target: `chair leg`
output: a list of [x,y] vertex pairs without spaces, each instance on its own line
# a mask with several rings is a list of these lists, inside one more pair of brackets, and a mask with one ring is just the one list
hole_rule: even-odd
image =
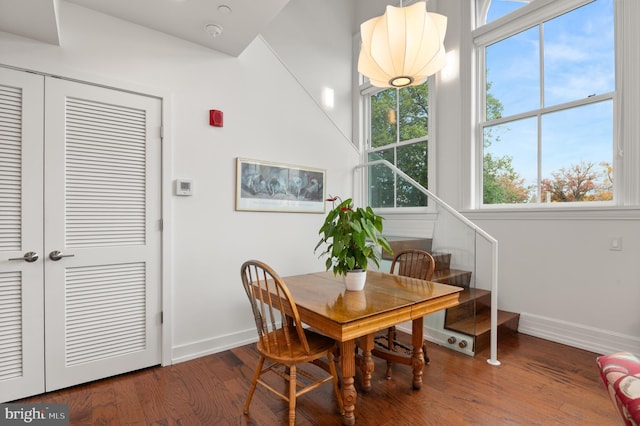
[[335,395],[338,403],[340,415],[344,415],[345,411],[339,384],[341,383],[338,378],[337,371],[334,356],[330,350],[327,355],[329,363],[330,372],[333,377],[333,386]]
[[[393,326],[388,328],[388,348],[391,352],[396,350],[395,346],[396,332],[396,328],[397,327]],[[393,363],[392,362],[388,360],[387,362],[386,379],[389,380],[391,379],[392,371],[392,367]]]
[[290,366],[289,379],[289,425],[294,426],[295,424],[296,395],[297,391],[296,386],[296,364]]
[[261,355],[258,363],[249,391],[248,396],[243,409],[244,414],[248,414],[250,404],[259,378],[264,364],[265,358]]
[[391,361],[387,361],[387,366],[385,378],[388,380],[390,380],[392,375],[392,367],[393,363]]
[[388,349],[391,351],[395,351],[396,328],[395,326],[394,326],[388,328]]
[[427,345],[425,341],[422,348],[423,352],[424,363],[427,364],[431,361],[427,355]]
[[340,345],[337,343],[336,343],[331,351],[333,355],[334,359],[334,362],[339,365],[341,362],[341,358]]

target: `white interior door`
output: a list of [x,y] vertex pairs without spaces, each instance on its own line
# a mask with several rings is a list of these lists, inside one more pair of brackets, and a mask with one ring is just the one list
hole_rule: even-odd
[[161,175],[161,100],[153,98],[54,78],[45,78],[45,227],[44,246],[45,282],[46,387],[48,391],[157,364],[161,362],[161,225],[160,179]]
[[157,364],[161,362],[161,199],[161,136],[161,103],[159,99],[67,81],[0,67],[0,403]]
[[44,391],[43,259],[42,255],[43,229],[42,181],[43,171],[43,77],[0,67],[0,401],[8,401]]

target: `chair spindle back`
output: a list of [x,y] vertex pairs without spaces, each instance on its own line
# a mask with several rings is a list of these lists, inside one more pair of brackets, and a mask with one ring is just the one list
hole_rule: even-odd
[[260,261],[252,260],[244,263],[241,268],[241,274],[244,288],[251,305],[261,346],[266,351],[274,355],[279,356],[286,354],[292,356],[292,342],[298,341],[308,354],[310,351],[295,302],[284,282],[272,268]]
[[396,254],[392,262],[390,270],[390,273],[428,281],[432,278],[435,268],[435,261],[431,255],[426,251],[413,249],[407,249]]

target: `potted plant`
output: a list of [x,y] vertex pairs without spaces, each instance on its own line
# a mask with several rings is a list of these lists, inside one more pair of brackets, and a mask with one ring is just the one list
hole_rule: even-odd
[[[358,274],[356,279],[361,281],[360,290],[364,286],[366,270],[370,260],[379,268],[381,253],[378,247],[392,254],[392,250],[386,238],[381,234],[383,229],[382,217],[375,214],[371,207],[361,208],[354,208],[352,199],[341,200],[337,196],[325,200],[333,202],[333,207],[328,213],[324,223],[319,231],[321,238],[314,250],[315,253],[324,243],[326,248],[319,257],[327,256],[325,265],[327,270],[332,269],[335,275],[339,274],[345,277],[345,283],[349,290],[354,274]],[[340,200],[339,204],[335,205],[336,200]]]

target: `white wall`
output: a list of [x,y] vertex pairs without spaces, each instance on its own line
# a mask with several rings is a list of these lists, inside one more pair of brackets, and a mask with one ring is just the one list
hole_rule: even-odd
[[322,90],[326,88],[334,91],[335,106],[322,108],[348,140],[352,141],[352,99],[351,82],[353,75],[351,42],[354,31],[355,2],[340,0],[291,0],[274,20],[260,33],[284,64],[318,104],[322,106]]
[[[180,178],[193,178],[195,194],[191,197],[175,197],[169,187],[162,188],[171,216],[164,229],[172,239],[170,257],[163,260],[170,263],[170,293],[172,305],[167,313],[172,333],[170,363],[225,349],[255,338],[255,330],[241,285],[239,271],[241,263],[251,257],[266,261],[283,275],[323,269],[323,264],[313,252],[324,214],[238,212],[234,210],[235,194],[235,159],[241,157],[327,169],[327,192],[349,196],[352,190],[351,171],[359,156],[341,131],[291,75],[261,38],[257,38],[238,59],[61,1],[61,46],[58,47],[0,32],[0,64],[164,96],[170,100],[167,127],[170,131],[165,140],[165,164],[169,165],[167,182]],[[208,109],[221,109],[224,113],[224,128],[208,126]],[[343,44],[347,54],[332,55],[331,61],[351,60],[351,34]],[[326,51],[307,57],[308,63],[327,64]],[[342,44],[335,41],[331,42],[337,49]],[[335,120],[344,123],[343,116]]]
[[[537,218],[507,218],[503,215],[475,215],[475,222],[499,240],[499,305],[504,309],[523,313],[519,331],[601,353],[624,350],[640,353],[640,312],[637,305],[640,300],[640,278],[637,271],[637,263],[640,256],[640,223],[637,214],[633,217],[611,213],[612,217],[599,219],[549,216],[543,213]],[[622,235],[622,251],[609,250],[610,238]]]

